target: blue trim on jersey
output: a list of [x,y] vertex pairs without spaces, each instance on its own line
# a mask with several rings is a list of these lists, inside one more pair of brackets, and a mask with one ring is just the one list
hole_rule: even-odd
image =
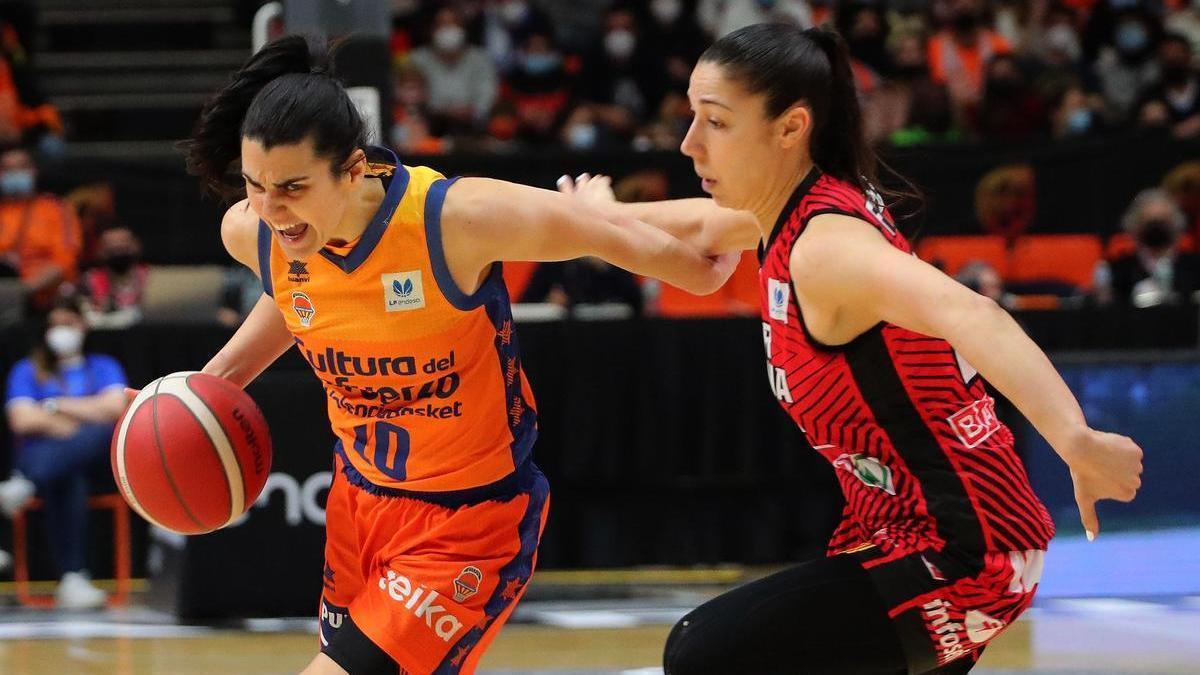
[[344,445],[340,439],[334,444],[334,452],[342,459],[342,471],[348,483],[361,490],[375,496],[389,498],[405,498],[429,503],[448,508],[456,508],[478,504],[490,500],[506,501],[521,493],[519,486],[524,475],[528,473],[531,467],[536,470],[531,462],[519,466],[510,474],[494,482],[476,487],[450,491],[417,491],[381,486],[371,482],[354,467],[347,456]]
[[367,150],[368,154],[385,154],[384,160],[394,164],[395,170],[382,202],[360,239],[345,257],[323,248],[319,251],[320,255],[349,275],[362,265],[380,242],[397,208],[406,192],[409,181],[409,174],[395,153],[386,148],[372,146]]
[[[510,447],[514,466],[520,466],[531,459],[533,446],[538,436],[536,411],[525,398],[522,386],[523,371],[521,363],[519,342],[512,317],[511,306],[507,293],[507,289],[501,277],[493,284],[492,278],[484,285],[491,285],[495,290],[494,296],[487,302],[485,309],[496,331],[494,342],[500,370],[499,376],[505,381],[505,414],[513,439]],[[509,380],[510,360],[513,374]]]
[[269,297],[274,297],[273,286],[270,263],[273,233],[268,225],[260,218],[257,240],[257,250],[259,273],[264,291]]
[[471,311],[489,300],[498,287],[503,287],[502,266],[494,262],[483,284],[471,295],[465,294],[454,280],[448,268],[442,241],[441,215],[447,191],[459,178],[455,178],[436,180],[430,187],[426,196],[425,213],[426,238],[429,257],[436,281],[442,294],[451,305],[462,311]]
[[521,545],[518,554],[500,569],[497,587],[483,608],[487,619],[485,625],[474,627],[455,644],[435,671],[433,675],[457,675],[470,654],[496,619],[516,601],[516,597],[527,584],[532,573],[535,555],[540,540],[542,519],[549,496],[549,483],[540,470],[531,463],[531,470],[523,476],[521,492],[529,495],[529,502],[518,526],[518,533]]

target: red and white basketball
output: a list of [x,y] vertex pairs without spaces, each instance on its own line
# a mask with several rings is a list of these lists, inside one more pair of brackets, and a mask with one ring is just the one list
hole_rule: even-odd
[[268,477],[272,461],[272,448],[268,428],[260,409],[245,392],[222,378],[196,372],[171,373],[146,385],[131,404],[115,430],[111,446],[111,464],[118,487],[131,507],[154,525],[182,534],[198,534],[220,529],[240,516],[256,501]]

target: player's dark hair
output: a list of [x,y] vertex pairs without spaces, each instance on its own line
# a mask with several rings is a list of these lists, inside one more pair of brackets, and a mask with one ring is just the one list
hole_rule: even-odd
[[[700,56],[700,61],[713,63],[725,69],[727,78],[738,83],[750,94],[765,94],[765,114],[774,119],[799,102],[811,110],[813,122],[809,148],[813,161],[823,172],[865,188],[869,185],[881,189],[876,173],[882,163],[866,139],[847,44],[837,32],[823,28],[801,29],[788,23],[762,23],[739,29],[717,40]],[[889,192],[894,196],[917,196],[914,192]],[[913,186],[900,177],[909,189]]]
[[269,43],[250,58],[231,78],[230,82],[206,103],[192,136],[181,144],[186,156],[189,172],[200,177],[206,189],[223,198],[240,193],[241,181],[238,174],[242,137],[258,140],[266,148],[297,143],[311,137],[316,155],[330,160],[331,174],[338,176],[352,152],[366,145],[365,128],[359,113],[343,87],[331,74],[328,65],[330,55],[317,52],[303,36],[288,36]]

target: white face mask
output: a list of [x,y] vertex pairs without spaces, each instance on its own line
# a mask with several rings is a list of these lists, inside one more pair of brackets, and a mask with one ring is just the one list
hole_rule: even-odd
[[440,28],[435,31],[433,35],[433,45],[439,51],[445,53],[458,51],[463,45],[465,41],[465,32],[460,26],[454,25],[448,25]]
[[501,18],[507,23],[512,25],[517,23],[524,19],[528,9],[527,3],[523,0],[508,0],[501,4],[499,10]]
[[680,0],[652,0],[650,10],[660,23],[667,24],[673,23],[680,15],[682,11],[682,6]]
[[62,358],[80,355],[85,333],[81,329],[71,326],[60,325],[49,328],[46,334],[46,341],[48,346],[58,357]]
[[604,37],[604,46],[609,55],[617,59],[627,59],[632,55],[636,45],[636,38],[630,31],[623,29],[618,29],[610,32]]

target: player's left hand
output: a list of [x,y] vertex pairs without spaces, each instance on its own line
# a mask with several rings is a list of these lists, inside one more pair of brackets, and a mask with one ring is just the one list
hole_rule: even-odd
[[617,202],[612,186],[611,178],[604,175],[593,175],[584,173],[574,178],[566,175],[559,178],[557,184],[558,190],[563,193],[572,195],[589,205],[602,210]]
[[1074,485],[1074,491],[1082,522],[1089,539],[1093,539],[1100,532],[1095,507],[1096,502],[1103,499],[1112,499],[1123,502],[1132,501],[1141,485],[1143,451],[1133,440],[1125,436],[1091,429],[1087,429],[1064,455],[1067,459]]

